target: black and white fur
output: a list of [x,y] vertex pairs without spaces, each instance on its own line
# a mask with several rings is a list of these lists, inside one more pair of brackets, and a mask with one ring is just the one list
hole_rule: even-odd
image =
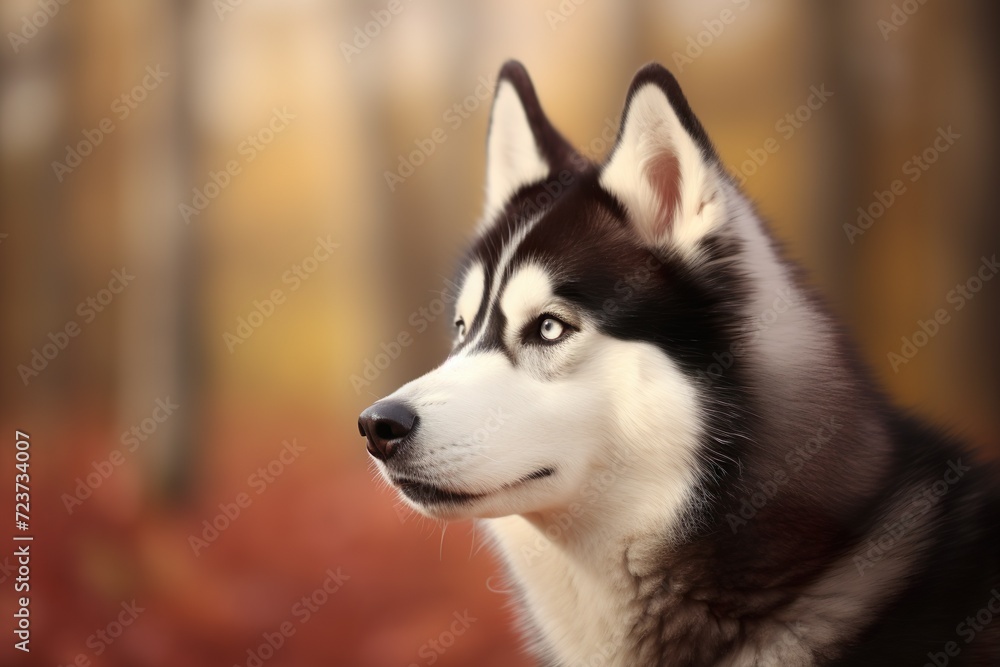
[[803,281],[725,169],[671,74],[656,64],[640,69],[630,86],[617,142],[604,164],[592,164],[576,152],[546,119],[524,67],[511,61],[500,70],[488,138],[485,212],[459,274],[453,351],[444,363],[365,411],[360,424],[381,472],[419,512],[441,519],[484,518],[522,598],[526,632],[542,662],[553,665],[783,665],[923,665],[952,642],[961,650],[949,665],[1000,665],[1000,614],[967,642],[958,625],[989,604],[1000,607],[1000,505],[997,475],[955,441],[894,409],[861,367],[840,326]]

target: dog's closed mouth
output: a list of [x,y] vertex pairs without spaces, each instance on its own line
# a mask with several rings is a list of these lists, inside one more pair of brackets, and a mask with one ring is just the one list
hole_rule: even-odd
[[510,489],[532,481],[551,476],[555,471],[551,468],[542,468],[512,483],[504,485],[493,491],[481,493],[472,493],[450,490],[425,482],[404,477],[393,478],[393,482],[410,500],[424,505],[443,504],[457,504],[468,503],[504,490]]
[[448,490],[428,483],[406,478],[398,478],[393,480],[394,484],[409,498],[413,501],[424,505],[450,503],[455,504],[468,502],[480,497],[483,494],[472,494]]
[[525,482],[544,478],[553,475],[555,471],[551,468],[547,467],[536,471],[527,476],[515,484],[519,484]]

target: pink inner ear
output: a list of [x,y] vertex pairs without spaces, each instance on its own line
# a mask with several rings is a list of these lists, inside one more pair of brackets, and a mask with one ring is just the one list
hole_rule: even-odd
[[680,200],[680,170],[678,158],[670,150],[664,150],[649,161],[648,168],[648,175],[651,184],[659,199],[660,207],[656,218],[653,222],[651,229],[654,238],[662,239],[669,230],[673,222],[674,215]]

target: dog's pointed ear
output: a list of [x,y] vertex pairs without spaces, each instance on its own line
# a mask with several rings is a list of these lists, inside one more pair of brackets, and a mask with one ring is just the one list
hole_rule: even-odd
[[640,69],[630,85],[617,141],[601,170],[600,184],[623,204],[632,223],[645,243],[655,248],[676,250],[687,256],[697,255],[700,242],[722,225],[726,218],[726,177],[707,135],[688,105],[675,78],[662,65],[650,64]]
[[565,169],[577,172],[587,161],[579,155],[553,126],[544,113],[527,72],[521,63],[512,60],[505,63],[499,72],[490,118],[487,146],[486,197],[484,223],[489,224],[511,196],[522,187],[542,180]]

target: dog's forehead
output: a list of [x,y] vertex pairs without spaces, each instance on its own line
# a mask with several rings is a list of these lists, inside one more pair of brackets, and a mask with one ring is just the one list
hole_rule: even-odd
[[615,210],[590,197],[571,192],[544,211],[517,218],[510,216],[499,220],[475,241],[459,275],[459,293],[455,303],[455,316],[465,326],[457,331],[466,334],[456,350],[467,347],[472,349],[493,348],[501,351],[504,337],[545,312],[572,304],[584,310],[600,310],[602,302],[612,295],[616,285],[642,252],[637,239],[615,214]]
[[583,175],[554,199],[543,184],[525,189],[511,198],[490,226],[474,240],[463,266],[463,275],[473,264],[480,263],[485,269],[487,281],[492,281],[493,273],[514,268],[527,260],[538,261],[558,268],[561,274],[572,269],[573,260],[587,253],[599,254],[602,249],[626,243],[634,245],[636,237],[628,232],[624,213],[613,198],[596,185],[595,176]]
[[552,276],[547,268],[535,262],[526,262],[511,270],[510,277],[501,291],[498,302],[501,310],[509,324],[516,326],[537,314],[536,310],[550,302],[553,297]]
[[[632,228],[622,206],[600,186],[596,174],[583,174],[556,197],[549,196],[550,180],[519,190],[490,224],[481,227],[463,261],[456,282],[459,291],[454,303],[456,343],[452,354],[495,352],[509,356],[513,332],[520,331],[534,319],[546,314],[584,317],[602,326],[610,319],[625,317],[627,308],[606,309],[627,280],[631,291],[653,289],[659,281],[650,278],[639,285],[630,277],[641,265],[651,265],[650,252]],[[627,307],[638,305],[641,299],[631,297]]]

